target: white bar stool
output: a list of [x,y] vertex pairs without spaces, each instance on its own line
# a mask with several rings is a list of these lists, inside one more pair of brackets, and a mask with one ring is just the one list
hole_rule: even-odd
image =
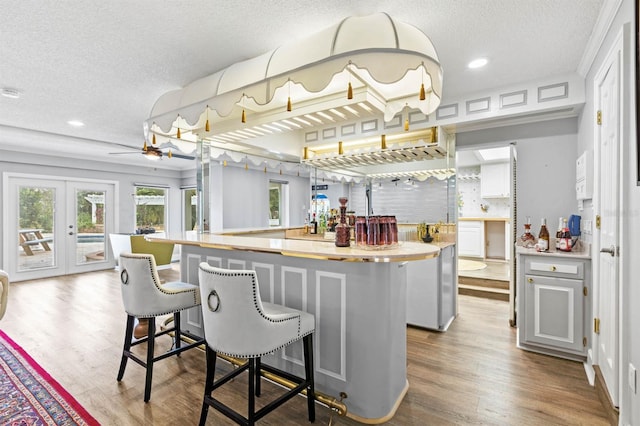
[[[122,298],[127,317],[127,322],[121,361],[117,378],[118,382],[122,381],[128,359],[132,359],[136,363],[146,368],[146,373],[144,401],[148,402],[150,398],[153,366],[155,362],[195,347],[204,344],[204,338],[187,335],[196,341],[192,343],[182,346],[181,336],[185,335],[180,329],[180,311],[200,305],[200,294],[196,285],[182,282],[171,282],[162,284],[158,275],[154,256],[150,254],[143,254],[121,253],[119,258]],[[170,350],[158,356],[154,356],[155,338],[174,331],[174,344]],[[132,342],[135,317],[142,319],[148,319],[148,336]],[[155,317],[173,313],[173,326],[160,332],[156,333]],[[131,352],[131,347],[147,341],[147,350],[146,361],[140,358]]]
[[[312,336],[315,330],[315,317],[311,314],[279,305],[261,302],[256,273],[249,270],[230,270],[213,267],[204,262],[199,265],[199,281],[202,304],[204,330],[207,346],[206,357],[207,361],[205,389],[200,420],[200,426],[205,424],[209,406],[213,407],[241,425],[253,425],[258,420],[306,388],[309,422],[315,421],[315,398]],[[301,378],[260,362],[260,357],[271,353],[297,341],[303,339],[305,378]],[[245,370],[249,371],[248,388],[248,417],[243,416],[213,397],[212,392]],[[285,377],[298,385],[258,410],[255,410],[255,396],[260,396],[260,369]],[[237,358],[247,358],[248,362],[217,380],[214,380],[216,359],[218,353]]]

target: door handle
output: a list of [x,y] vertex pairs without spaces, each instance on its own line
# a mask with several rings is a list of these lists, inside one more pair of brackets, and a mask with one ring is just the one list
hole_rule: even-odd
[[613,257],[615,257],[617,253],[617,251],[616,247],[612,245],[611,247],[607,248],[601,248],[600,253],[608,253]]

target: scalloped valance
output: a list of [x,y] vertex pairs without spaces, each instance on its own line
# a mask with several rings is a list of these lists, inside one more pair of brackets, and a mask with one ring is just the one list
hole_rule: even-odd
[[[283,46],[252,59],[236,63],[213,74],[195,81],[181,89],[165,93],[155,102],[148,120],[144,123],[145,137],[149,137],[149,129],[156,134],[173,137],[178,128],[197,133],[199,138],[204,138],[205,122],[211,120],[211,133],[216,133],[216,125],[227,120],[238,119],[245,108],[249,114],[272,114],[276,108],[282,110],[289,96],[295,105],[319,105],[335,93],[347,93],[347,86],[352,85],[354,91],[365,91],[376,100],[375,104],[387,121],[407,106],[429,114],[438,108],[442,95],[442,70],[434,47],[428,37],[416,27],[395,20],[385,13],[377,13],[368,16],[347,18],[337,24],[318,33]],[[424,99],[418,96],[424,84]]]

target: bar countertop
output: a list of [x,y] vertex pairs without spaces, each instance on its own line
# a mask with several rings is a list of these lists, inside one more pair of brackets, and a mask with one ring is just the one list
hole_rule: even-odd
[[162,242],[211,248],[271,253],[278,253],[285,256],[342,261],[371,262],[397,262],[427,259],[437,257],[440,252],[440,247],[434,244],[428,244],[417,242],[400,242],[398,246],[390,249],[374,250],[355,247],[336,247],[333,241],[316,241],[231,235],[225,235],[208,233],[200,234],[189,232],[180,234],[171,234],[164,236],[157,236],[153,234],[147,234],[146,238],[150,241]]

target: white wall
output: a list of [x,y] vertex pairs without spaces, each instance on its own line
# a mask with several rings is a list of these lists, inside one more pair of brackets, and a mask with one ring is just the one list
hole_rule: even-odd
[[[181,232],[182,214],[180,185],[183,180],[188,180],[191,172],[182,172],[158,169],[151,166],[138,168],[111,163],[105,163],[39,155],[0,150],[0,181],[3,172],[62,177],[76,179],[94,179],[119,182],[119,192],[116,196],[115,207],[118,212],[118,220],[115,232],[135,232],[135,208],[133,195],[134,191],[134,183],[159,184],[169,186],[168,214],[168,231]],[[0,244],[0,269],[4,268],[2,246]],[[0,230],[3,229],[5,219],[2,215],[2,209],[0,209]],[[3,183],[0,182],[0,201],[3,196]]]
[[633,61],[633,53],[635,49],[633,18],[635,14],[633,0],[623,0],[619,10],[586,78],[586,104],[579,123],[578,152],[594,148],[594,130],[593,121],[595,116],[594,97],[594,79],[605,59],[620,31],[624,31],[623,77],[624,91],[623,95],[622,134],[622,179],[624,199],[622,210],[622,236],[620,257],[621,261],[621,321],[622,325],[621,346],[621,364],[620,425],[640,425],[640,391],[633,393],[627,384],[627,375],[629,362],[640,370],[640,334],[637,329],[640,322],[640,283],[637,279],[640,275],[640,262],[638,262],[640,250],[640,187],[636,186],[638,150],[635,123],[636,108],[634,103],[635,81],[635,65]]
[[518,234],[524,232],[524,224],[527,216],[531,217],[533,233],[537,234],[540,227],[541,219],[545,217],[552,230],[557,226],[558,217],[578,213],[575,190],[575,168],[577,136],[577,118],[559,120],[482,130],[457,134],[457,149],[465,149],[475,146],[506,145],[515,141],[517,153],[517,190],[516,199],[518,210],[517,218]]
[[222,223],[216,223],[214,218],[211,226],[212,230],[247,228],[269,228],[269,180],[284,181],[288,182],[289,192],[289,225],[293,227],[303,225],[305,216],[309,208],[311,194],[309,178],[269,172],[265,173],[261,170],[247,169],[229,165],[225,167],[216,162],[211,165],[214,178],[211,183],[212,187],[211,217],[221,219]]

